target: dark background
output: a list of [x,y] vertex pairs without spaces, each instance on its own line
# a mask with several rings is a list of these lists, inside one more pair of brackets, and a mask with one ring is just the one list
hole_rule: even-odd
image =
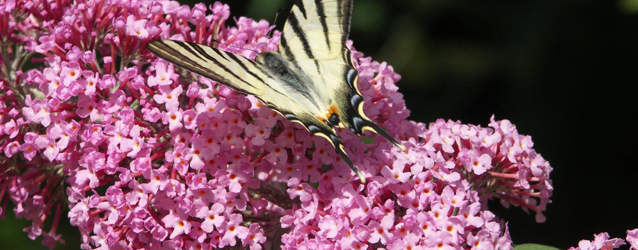
[[[439,118],[458,120],[467,123],[487,125],[492,114],[498,119],[509,119],[517,126],[519,133],[532,135],[535,149],[555,168],[552,177],[555,191],[546,213],[547,222],[537,225],[533,215],[527,215],[518,208],[503,209],[497,202],[489,206],[508,222],[512,238],[516,244],[533,242],[550,245],[563,249],[577,245],[580,239],[593,239],[593,234],[607,231],[613,237],[625,238],[627,229],[638,228],[637,197],[638,127],[635,122],[638,104],[636,100],[638,77],[638,0],[605,0],[597,1],[575,0],[519,0],[513,1],[475,0],[355,0],[351,38],[358,50],[378,61],[387,61],[403,78],[398,84],[412,113],[410,119],[427,123]],[[232,17],[245,16],[272,22],[279,7],[285,7],[277,22],[280,31],[292,3],[288,0],[228,0]],[[9,218],[0,222],[0,242],[31,245],[25,234],[20,231],[27,223]],[[65,248],[76,249],[79,245],[77,233],[67,226],[70,236]]]

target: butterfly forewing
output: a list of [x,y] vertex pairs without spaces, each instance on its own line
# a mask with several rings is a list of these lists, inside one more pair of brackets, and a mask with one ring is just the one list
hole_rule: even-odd
[[269,78],[255,63],[249,59],[206,46],[192,43],[167,40],[159,40],[151,42],[147,45],[148,49],[159,57],[191,71],[233,88],[244,93],[248,93],[259,96],[264,94],[264,84]]

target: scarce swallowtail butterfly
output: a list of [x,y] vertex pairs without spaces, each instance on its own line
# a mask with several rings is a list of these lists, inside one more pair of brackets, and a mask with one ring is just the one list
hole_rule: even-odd
[[168,40],[159,40],[148,43],[147,48],[157,56],[174,64],[223,84],[245,94],[251,94],[287,119],[301,124],[312,134],[326,138],[350,168],[365,182],[364,176],[348,157],[341,139],[336,133],[334,127],[347,128],[357,135],[361,135],[368,130],[380,135],[404,150],[403,146],[383,129],[366,117],[363,111],[363,99],[357,87],[357,72],[354,67],[352,56],[346,44],[350,29],[352,0],[302,0],[293,6],[285,24],[277,52],[264,52],[258,55],[254,61],[240,56],[207,46],[193,43]]

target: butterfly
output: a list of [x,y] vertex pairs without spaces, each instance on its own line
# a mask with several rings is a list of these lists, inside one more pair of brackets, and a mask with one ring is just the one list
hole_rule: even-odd
[[277,52],[262,52],[253,60],[208,46],[193,43],[168,40],[158,40],[148,43],[147,48],[158,57],[246,94],[250,94],[287,119],[300,124],[314,135],[323,137],[329,141],[348,166],[357,174],[361,181],[365,183],[365,178],[348,156],[341,140],[335,131],[335,127],[347,128],[357,135],[362,135],[366,131],[377,133],[403,150],[404,146],[366,116],[363,110],[364,100],[357,86],[358,73],[354,67],[352,55],[346,44],[350,31],[352,0],[302,0],[293,6],[284,26]]

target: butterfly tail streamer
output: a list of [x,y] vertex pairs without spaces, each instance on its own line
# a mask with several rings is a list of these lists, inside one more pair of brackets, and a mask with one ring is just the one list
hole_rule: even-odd
[[319,126],[311,124],[306,127],[308,131],[314,135],[322,137],[329,141],[335,149],[335,150],[341,157],[348,167],[355,173],[362,183],[366,183],[365,177],[361,171],[355,165],[347,154],[344,146],[339,136],[332,131],[326,128],[320,128],[323,126]]
[[370,131],[380,135],[398,147],[403,151],[406,150],[405,146],[395,139],[390,135],[382,128],[370,120],[365,119],[363,120],[364,124],[362,127],[362,131]]
[[342,145],[339,146],[341,147],[337,147],[335,148],[337,152],[348,166],[358,177],[360,179],[361,183],[365,183],[366,181],[366,179],[362,172],[358,169],[347,155],[345,151],[344,150]]

